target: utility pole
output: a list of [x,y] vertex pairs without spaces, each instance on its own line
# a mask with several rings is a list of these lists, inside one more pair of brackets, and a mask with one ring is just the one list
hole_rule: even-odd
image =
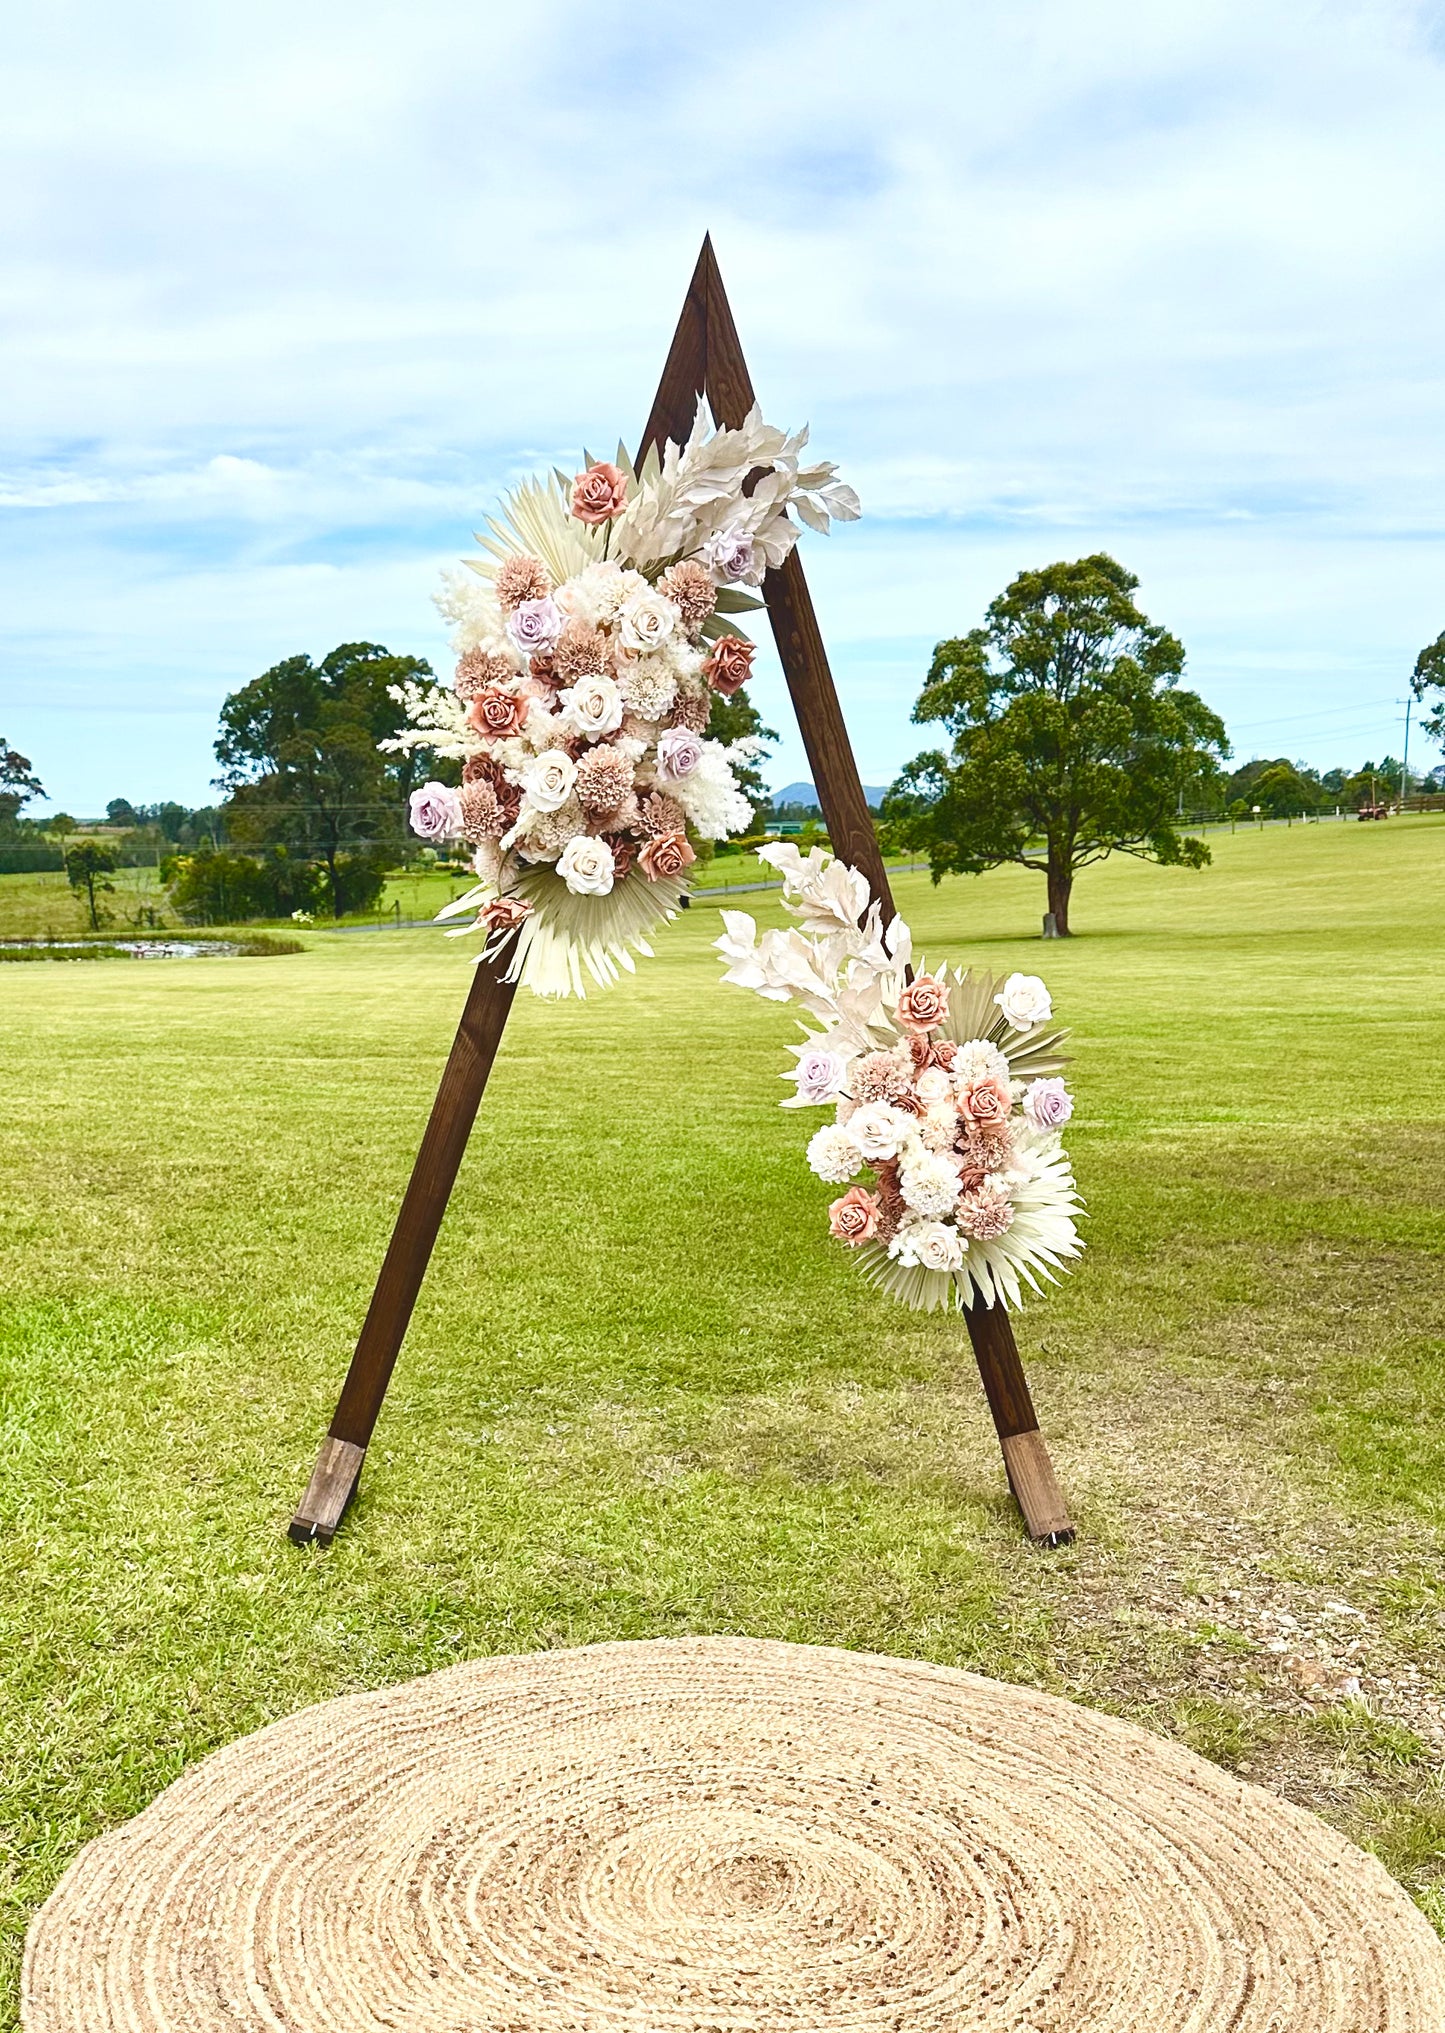
[[1405,706],[1404,744],[1401,771],[1401,801],[1402,809],[1408,793],[1408,754],[1411,712],[1413,701],[1413,695],[1407,695]]

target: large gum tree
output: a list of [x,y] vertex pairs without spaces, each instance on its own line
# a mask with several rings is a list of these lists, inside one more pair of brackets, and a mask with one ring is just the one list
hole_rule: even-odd
[[1178,687],[1185,656],[1179,639],[1151,622],[1133,601],[1138,579],[1103,553],[1020,574],[989,607],[983,627],[938,644],[912,720],[944,724],[952,745],[916,756],[891,789],[882,812],[900,845],[927,852],[933,878],[1014,863],[1043,874],[1056,931],[1068,936],[1073,885],[1079,870],[1118,851],[1161,863],[1201,867],[1211,858],[1202,840],[1184,834],[1179,818],[1182,796],[1216,774],[1229,749],[1223,723],[1196,693]]

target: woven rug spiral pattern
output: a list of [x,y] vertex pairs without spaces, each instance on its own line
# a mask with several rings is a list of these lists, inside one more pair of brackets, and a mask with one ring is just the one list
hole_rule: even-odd
[[32,1926],[22,1983],[25,2033],[662,2033],[1372,2033],[1438,2033],[1445,2024],[1445,1949],[1383,1868],[1309,1815],[1136,1728],[1062,1701],[951,1670],[867,1655],[732,1637],[612,1645],[471,1662],[404,1685],[313,1707],[209,1756],[132,1821],[84,1850]]

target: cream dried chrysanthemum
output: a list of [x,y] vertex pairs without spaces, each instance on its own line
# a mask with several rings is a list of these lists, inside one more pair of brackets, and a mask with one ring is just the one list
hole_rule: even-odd
[[814,1134],[807,1147],[807,1161],[814,1174],[827,1183],[842,1184],[853,1178],[862,1167],[863,1161],[859,1148],[847,1131],[835,1125],[826,1125]]
[[577,797],[584,809],[593,816],[614,813],[633,788],[633,771],[631,761],[614,747],[602,743],[579,758],[575,788]]
[[587,829],[586,815],[579,799],[574,794],[553,812],[525,811],[524,815],[526,830],[516,841],[518,852],[529,861],[555,862],[572,838],[585,833]]
[[651,722],[659,722],[672,705],[677,693],[678,679],[669,659],[662,656],[648,655],[620,662],[617,668],[617,680],[624,702],[639,718]]
[[904,1201],[915,1213],[927,1217],[938,1217],[951,1212],[959,1197],[959,1177],[957,1168],[942,1156],[925,1152],[906,1163],[901,1170],[900,1188]]

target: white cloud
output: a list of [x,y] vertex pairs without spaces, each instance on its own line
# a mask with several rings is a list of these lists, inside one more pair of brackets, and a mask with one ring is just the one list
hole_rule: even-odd
[[[906,712],[933,638],[967,627],[1019,566],[1107,546],[1140,572],[1146,606],[1189,644],[1192,680],[1243,727],[1265,687],[1285,726],[1265,745],[1332,761],[1351,702],[1398,693],[1417,647],[1441,628],[1445,383],[1441,382],[1445,72],[1438,12],[1426,6],[1194,0],[1151,10],[1104,0],[883,9],[815,0],[731,23],[652,5],[610,10],[552,0],[508,11],[437,0],[219,10],[67,0],[7,21],[0,231],[0,723],[72,809],[124,791],[205,789],[214,703],[271,656],[368,634],[423,653],[440,645],[426,596],[433,560],[463,546],[497,486],[517,471],[638,428],[703,226],[712,226],[758,386],[779,422],[803,421],[861,488],[868,520],[809,551],[821,611],[870,781],[914,750]],[[803,773],[791,731],[779,773]]]

